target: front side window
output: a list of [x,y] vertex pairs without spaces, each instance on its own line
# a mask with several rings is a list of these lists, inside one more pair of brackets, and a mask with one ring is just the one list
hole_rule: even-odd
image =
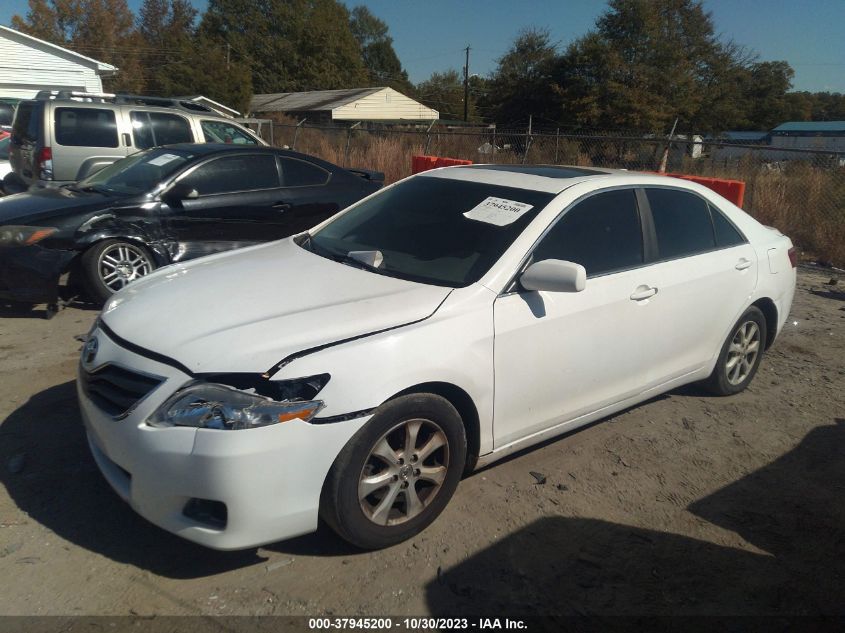
[[65,146],[98,147],[106,147],[115,148],[119,145],[116,119],[114,111],[104,109],[73,107],[56,107],[54,118],[56,143]]
[[276,188],[280,186],[278,172],[274,155],[269,154],[259,155],[228,156],[214,159],[200,166],[179,181],[197,190],[200,195],[209,195],[233,192]]
[[647,188],[645,191],[651,208],[658,244],[659,259],[663,260],[689,256],[715,249],[715,239],[709,209],[705,200],[691,193],[671,189]]
[[563,216],[549,231],[533,252],[533,261],[553,259],[570,261],[584,266],[589,277],[636,267],[643,263],[643,242],[635,192],[631,189],[599,193],[583,200],[567,211]]
[[138,111],[132,111],[130,115],[133,129],[133,138],[135,146],[140,149],[144,149],[156,146],[180,143],[190,143],[194,141],[189,122],[183,117],[175,114]]
[[302,160],[286,158],[279,158],[282,174],[282,186],[287,187],[293,187],[323,185],[328,181],[330,174],[325,170],[317,166]]
[[149,192],[193,158],[193,154],[180,150],[160,148],[138,152],[115,162],[76,184],[72,188],[85,190],[89,189],[109,194],[132,195]]
[[210,143],[219,143],[243,145],[259,145],[256,140],[236,125],[224,121],[206,120],[201,120],[201,126],[204,136],[205,142]]
[[373,272],[420,282],[452,287],[462,287],[478,281],[493,265],[539,212],[554,198],[555,194],[481,183],[422,176],[406,180],[372,197],[336,218],[313,235],[303,246],[323,256],[338,260],[346,259],[351,251],[380,251],[383,261]]

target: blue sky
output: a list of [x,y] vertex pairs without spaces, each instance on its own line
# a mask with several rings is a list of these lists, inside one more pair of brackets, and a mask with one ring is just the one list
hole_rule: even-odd
[[[495,67],[497,58],[505,52],[521,29],[534,26],[547,27],[555,40],[564,46],[593,27],[596,18],[607,5],[601,0],[428,0],[424,2],[405,0],[346,0],[346,5],[364,4],[389,25],[395,48],[412,81],[418,82],[428,77],[432,71],[463,68],[465,46],[470,45],[470,72],[487,76]],[[757,52],[762,60],[787,60],[795,71],[794,90],[845,92],[845,0],[705,0],[705,8],[711,12],[718,33]],[[10,25],[12,15],[27,12],[27,0],[0,0],[0,23]],[[200,11],[206,6],[206,0],[191,0]],[[136,11],[142,0],[128,0],[131,8]]]

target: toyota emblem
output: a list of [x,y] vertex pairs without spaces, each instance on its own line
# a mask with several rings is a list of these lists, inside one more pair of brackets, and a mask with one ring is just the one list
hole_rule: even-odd
[[93,362],[97,354],[98,350],[98,340],[96,336],[93,336],[86,341],[83,351],[83,358],[85,363],[89,364]]

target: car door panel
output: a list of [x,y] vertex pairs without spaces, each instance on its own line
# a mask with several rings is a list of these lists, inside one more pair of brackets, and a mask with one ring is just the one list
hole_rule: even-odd
[[649,269],[639,269],[586,280],[585,290],[577,293],[523,292],[500,296],[494,304],[495,336],[495,397],[494,444],[498,447],[625,399],[641,391],[656,379],[646,359],[651,355],[651,341],[660,335],[660,319],[656,317],[655,297],[636,301],[630,296],[641,285],[656,285]]
[[499,447],[640,393],[654,378],[648,361],[652,339],[660,334],[660,321],[655,307],[660,297],[658,285],[647,264],[640,216],[634,188],[605,191],[578,202],[548,229],[530,255],[530,261],[561,259],[583,264],[589,276],[582,292],[529,292],[522,289],[499,296],[494,305],[495,341],[495,384],[494,445]]

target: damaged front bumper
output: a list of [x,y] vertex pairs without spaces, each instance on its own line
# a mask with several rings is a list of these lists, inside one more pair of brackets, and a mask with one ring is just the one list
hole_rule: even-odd
[[58,299],[59,278],[67,269],[70,262],[75,255],[75,251],[45,248],[36,244],[28,246],[0,247],[0,298],[23,303],[56,303]]

